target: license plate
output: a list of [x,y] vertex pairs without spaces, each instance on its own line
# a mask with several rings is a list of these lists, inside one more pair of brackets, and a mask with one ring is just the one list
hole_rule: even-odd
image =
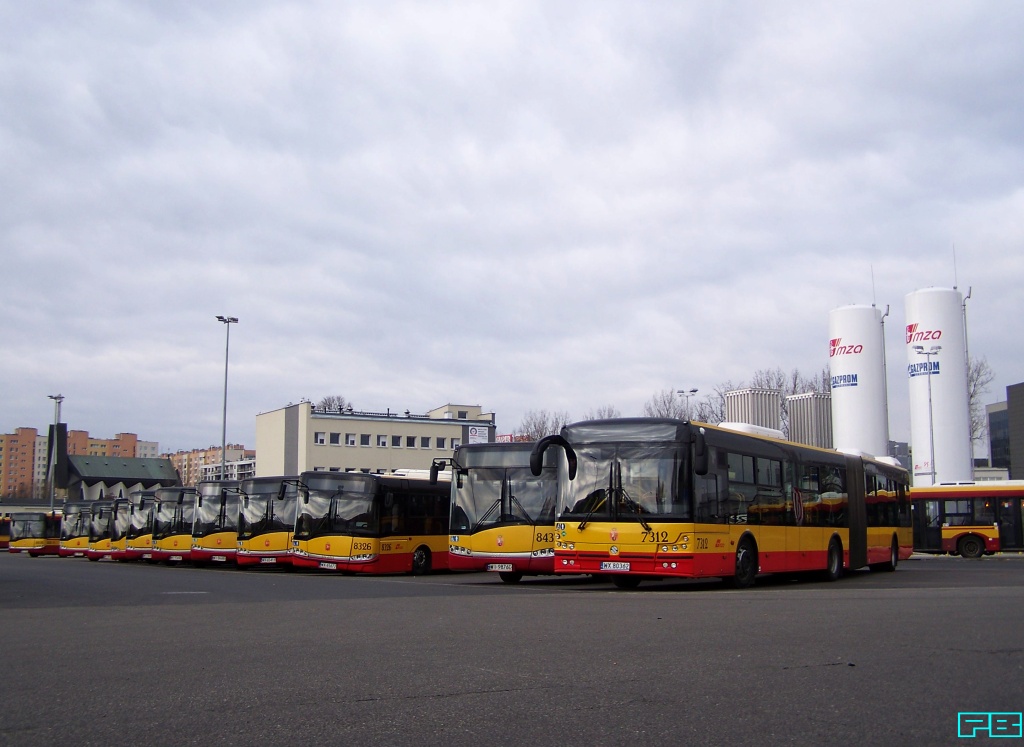
[[337,570],[337,564],[329,562],[323,562],[323,561],[319,563],[319,568],[327,570]]
[[612,561],[605,561],[600,563],[600,570],[605,571],[630,571],[630,562]]
[[148,553],[144,553],[142,556],[142,559],[149,560],[147,559],[152,559],[152,554]]
[[213,556],[211,561],[218,562],[226,562],[227,559],[226,556]]
[[487,571],[498,572],[509,572],[513,571],[513,564],[509,563],[493,563],[486,566]]
[[275,564],[276,562],[276,558],[272,557],[264,557],[260,559],[260,562],[264,564]]
[[168,559],[172,562],[176,562],[181,561],[183,559],[181,555],[174,555],[176,556],[172,556]]

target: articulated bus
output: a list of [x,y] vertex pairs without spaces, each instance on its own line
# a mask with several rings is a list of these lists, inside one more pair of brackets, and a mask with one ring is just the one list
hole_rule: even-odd
[[154,502],[153,521],[152,561],[157,562],[178,563],[190,560],[191,554],[193,523],[197,489],[189,487],[166,487],[157,489]]
[[802,445],[739,430],[669,419],[637,418],[576,423],[538,442],[531,457],[534,474],[540,474],[544,450],[552,446],[561,447],[556,524],[555,573],[608,574],[619,588],[635,588],[643,578],[726,578],[738,589],[752,585],[759,572],[822,571],[828,580],[838,579],[845,570],[863,567],[892,570],[913,551],[906,471],[885,462]]
[[[557,461],[551,452],[538,477],[530,471],[530,456],[534,447],[534,442],[519,443],[483,443],[460,445],[452,458],[455,479],[452,484],[449,565],[450,570],[497,572],[504,583],[516,583],[525,575],[552,574],[554,570],[554,512],[557,487]],[[437,468],[450,460],[434,460]]]
[[392,475],[317,471],[302,473],[291,560],[295,566],[353,573],[424,573],[448,568],[448,538],[450,483],[446,477],[431,483],[426,471],[397,471]]
[[89,540],[85,556],[91,561],[97,561],[103,558],[111,558],[111,545],[113,500],[96,500],[91,503],[90,512]]
[[248,567],[254,565],[291,565],[290,552],[296,514],[296,499],[299,482],[296,478],[276,477],[263,477],[243,480],[240,485],[241,498],[239,510],[236,561],[239,567]]
[[31,556],[36,557],[44,555],[59,555],[61,517],[61,512],[24,512],[10,514],[9,551],[13,553],[27,552]]
[[240,496],[237,481],[205,481],[198,484],[194,520],[192,532],[191,557],[193,564],[200,565],[210,563],[235,564],[238,539],[238,527]]
[[129,496],[130,508],[129,524],[127,529],[126,548],[122,559],[131,561],[140,560],[151,561],[153,556],[154,509],[156,492],[152,490],[133,491]]
[[1024,551],[1024,481],[992,481],[911,488],[910,492],[913,512],[914,546],[918,551],[958,554],[966,558],[975,558],[1003,550]]
[[60,557],[85,557],[88,546],[91,520],[91,501],[66,501],[63,506],[63,514],[61,524],[59,551]]

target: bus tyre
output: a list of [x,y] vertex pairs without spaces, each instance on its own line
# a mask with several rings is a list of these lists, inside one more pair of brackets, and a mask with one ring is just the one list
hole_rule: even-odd
[[431,558],[429,549],[424,546],[418,546],[413,554],[412,561],[412,575],[422,575],[430,572],[431,565]]
[[843,572],[843,554],[841,545],[837,539],[833,538],[829,545],[827,556],[827,564],[825,572],[825,579],[831,582],[839,580],[842,576]]
[[732,578],[732,586],[738,589],[747,588],[753,585],[758,571],[758,563],[756,547],[751,540],[744,538],[740,543],[737,549],[735,567],[735,572]]
[[641,578],[639,576],[631,575],[614,575],[612,578],[613,585],[619,589],[630,590],[638,588],[641,582]]
[[958,547],[959,554],[963,557],[972,559],[981,558],[984,552],[984,544],[976,535],[967,535],[959,540]]
[[509,584],[517,584],[523,577],[523,572],[515,572],[503,571],[498,573],[502,582]]

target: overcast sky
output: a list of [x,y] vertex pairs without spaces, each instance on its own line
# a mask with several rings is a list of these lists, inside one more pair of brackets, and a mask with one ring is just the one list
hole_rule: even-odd
[[1016,2],[345,2],[106,2],[0,2],[0,433],[53,422],[52,394],[64,394],[63,421],[100,438],[131,431],[169,451],[220,444],[225,335],[218,313],[240,318],[231,330],[227,439],[254,447],[256,413],[335,393],[362,409],[422,412],[445,403],[476,404],[497,414],[498,433],[512,432],[528,409],[566,411],[575,418],[607,404],[633,416],[658,391],[744,382],[758,369],[779,367],[813,374],[828,366],[828,312],[847,303],[891,306],[886,326],[892,437],[910,438],[903,327],[906,293],[930,286],[972,288],[967,306],[970,350],[996,374],[986,402],[1003,401],[1006,386],[1024,380],[1020,326],[1024,275],[1024,6]]

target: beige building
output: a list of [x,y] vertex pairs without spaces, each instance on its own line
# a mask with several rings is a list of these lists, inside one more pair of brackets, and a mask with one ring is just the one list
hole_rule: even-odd
[[[178,474],[183,486],[193,487],[205,479],[220,479],[221,454],[222,450],[220,446],[211,446],[204,449],[180,450],[176,452],[162,455],[162,457],[170,460]],[[245,468],[238,465],[244,462],[254,462],[255,452],[248,450],[242,444],[228,444],[224,452],[228,479],[237,479],[231,473],[239,474],[245,472]],[[209,471],[214,467],[214,473]],[[234,464],[234,471],[230,468]]]
[[423,414],[362,412],[350,410],[328,411],[316,409],[309,401],[257,415],[256,428],[256,476],[297,475],[305,471],[355,471],[384,474],[400,469],[428,469],[433,459],[451,456],[455,447],[467,443],[495,441],[495,413],[484,413],[480,406],[447,404]]

